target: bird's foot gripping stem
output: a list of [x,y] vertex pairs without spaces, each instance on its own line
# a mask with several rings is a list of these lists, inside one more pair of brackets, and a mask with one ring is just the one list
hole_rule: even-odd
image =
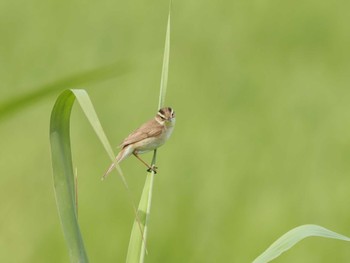
[[155,175],[157,172],[158,167],[154,166],[156,165],[151,165],[153,166],[149,167],[149,169],[147,169],[147,172],[152,172],[153,171]]

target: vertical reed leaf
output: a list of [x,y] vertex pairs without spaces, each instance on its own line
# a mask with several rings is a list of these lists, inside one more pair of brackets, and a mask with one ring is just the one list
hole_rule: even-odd
[[[70,140],[70,121],[71,111],[76,98],[104,147],[110,158],[114,161],[114,153],[103,130],[93,106],[88,95],[85,90],[66,90],[60,94],[56,101],[51,114],[50,127],[50,137],[51,149],[53,172],[54,186],[56,201],[65,239],[69,250],[70,261],[75,263],[80,262],[84,263],[89,261],[84,246],[77,218],[76,203],[76,190],[74,180],[74,176]],[[127,184],[118,165],[117,167],[123,180],[124,184]]]
[[329,230],[323,227],[316,225],[302,225],[291,230],[282,236],[278,239],[266,250],[257,258],[252,263],[264,263],[269,262],[279,256],[284,252],[291,248],[297,243],[305,238],[315,236],[329,238],[337,239],[346,241],[350,241],[350,238],[345,236]]
[[163,62],[161,78],[160,89],[159,98],[158,109],[162,108],[164,105],[167,87],[168,77],[169,62],[170,52],[170,16],[171,14],[170,9],[171,5],[169,8],[168,20],[167,23],[166,35],[164,53],[163,58]]
[[[145,259],[145,255],[147,252],[146,243],[148,230],[148,226],[151,206],[154,178],[154,172],[152,171],[151,173],[147,173],[146,179],[139,205],[137,213],[138,216],[135,219],[132,230],[130,238],[126,263],[143,263]],[[164,106],[164,103],[166,94],[168,75],[169,62],[170,48],[170,24],[171,4],[170,0],[168,19],[167,23],[166,36],[163,60],[160,89],[159,98],[158,109]],[[151,166],[156,164],[156,156],[157,150],[154,150]]]

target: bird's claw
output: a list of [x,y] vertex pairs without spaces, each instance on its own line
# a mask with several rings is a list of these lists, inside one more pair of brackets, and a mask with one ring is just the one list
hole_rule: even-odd
[[147,172],[152,172],[153,171],[155,175],[157,172],[158,167],[157,167],[153,165],[151,165],[153,166],[148,169],[147,168]]

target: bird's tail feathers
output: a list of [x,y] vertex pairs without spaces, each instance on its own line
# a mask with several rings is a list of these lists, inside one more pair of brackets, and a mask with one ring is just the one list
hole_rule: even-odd
[[119,164],[124,159],[132,154],[133,150],[131,146],[127,146],[119,152],[115,159],[116,161],[112,163],[108,169],[103,176],[102,179],[105,179],[110,172],[115,168],[115,163]]

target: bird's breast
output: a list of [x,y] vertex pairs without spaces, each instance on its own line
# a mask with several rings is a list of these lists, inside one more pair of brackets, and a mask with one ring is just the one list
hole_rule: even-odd
[[155,149],[163,145],[169,138],[173,131],[173,128],[175,127],[168,127],[159,135],[155,137],[150,137],[143,140],[135,144],[135,149],[137,152],[138,153],[143,153],[154,150]]

